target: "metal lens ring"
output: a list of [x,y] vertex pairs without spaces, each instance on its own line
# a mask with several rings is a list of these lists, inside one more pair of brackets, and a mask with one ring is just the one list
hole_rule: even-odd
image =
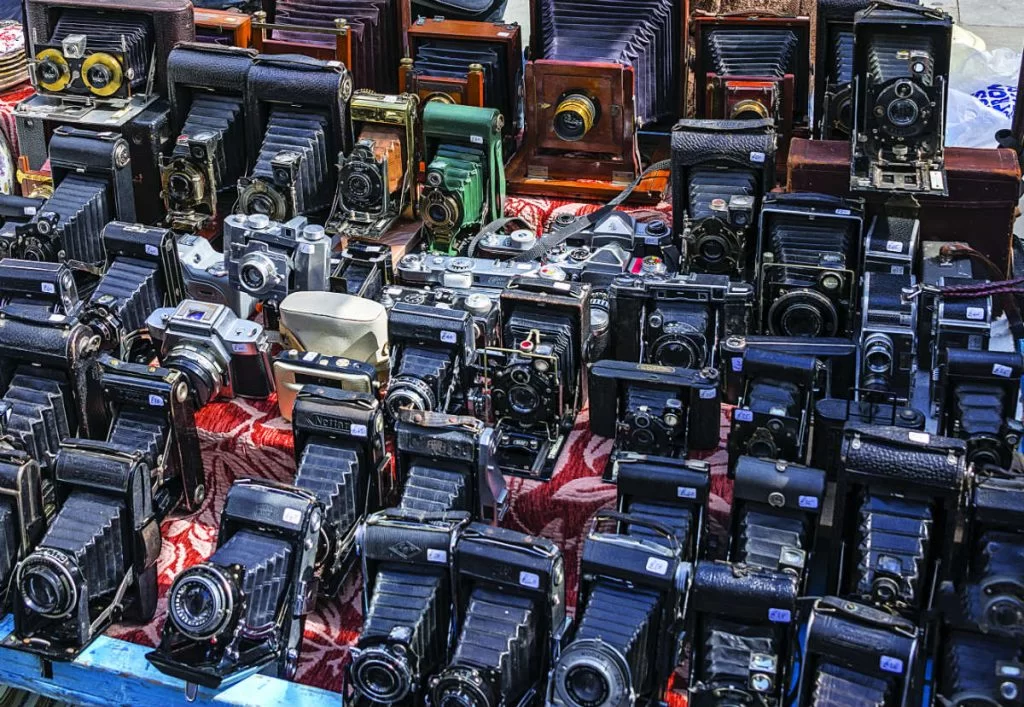
[[101,52],[97,52],[88,56],[82,64],[81,77],[83,82],[93,94],[105,97],[115,94],[122,87],[124,76],[120,62],[112,55]]
[[384,195],[384,185],[382,177],[375,165],[359,162],[348,162],[341,175],[340,182],[343,186],[343,197],[347,206],[351,209],[369,210],[380,206]]
[[168,200],[171,204],[188,206],[200,201],[204,198],[206,183],[205,175],[188,160],[177,158],[163,172],[163,187]]
[[884,375],[892,373],[894,366],[894,352],[892,339],[887,334],[875,333],[866,338],[863,345],[864,359],[867,370],[876,375]]
[[72,571],[76,567],[73,558],[61,552],[46,548],[31,555],[19,565],[16,580],[16,586],[24,604],[30,611],[50,619],[58,619],[68,616],[78,603],[78,589]]
[[421,210],[424,219],[431,230],[445,232],[452,231],[459,227],[463,221],[461,200],[455,195],[446,194],[439,188],[430,188],[423,195]]
[[239,195],[240,212],[247,215],[262,215],[271,220],[283,221],[287,210],[287,199],[263,179],[256,179],[248,184]]
[[593,129],[599,118],[599,105],[583,92],[571,91],[562,96],[555,110],[553,129],[556,135],[562,140],[568,142],[577,142],[581,140]]
[[383,647],[376,647],[360,651],[354,658],[351,667],[353,685],[358,694],[375,701],[388,704],[398,702],[406,698],[412,691],[414,684],[414,678],[407,661]]
[[713,274],[719,274],[731,272],[735,269],[743,252],[743,242],[740,234],[733,231],[731,227],[720,218],[716,217],[710,217],[703,220],[693,228],[694,251],[695,256],[702,268]]
[[239,283],[244,291],[258,299],[270,293],[283,278],[277,269],[273,260],[261,252],[251,252],[243,256],[238,265]]
[[189,343],[182,343],[175,346],[164,356],[163,363],[167,368],[180,370],[185,373],[200,407],[219,396],[227,378],[226,362],[221,362],[211,350]]
[[744,99],[736,103],[731,109],[730,119],[737,120],[745,120],[766,119],[771,117],[771,113],[764,103],[758,100],[752,99]]
[[624,707],[631,704],[632,685],[629,666],[622,654],[609,645],[596,638],[573,642],[562,654],[555,667],[554,688],[556,694],[563,704],[573,707]]
[[769,327],[772,335],[802,337],[831,337],[837,334],[839,323],[839,315],[833,302],[826,296],[816,291],[802,289],[789,292],[777,298],[772,304],[769,310]]
[[447,670],[432,681],[430,686],[431,704],[437,707],[497,707],[498,701],[492,691],[486,688],[486,684],[475,669],[461,667],[454,667]]
[[47,48],[37,54],[35,75],[40,86],[47,91],[56,92],[64,90],[71,81],[71,73],[69,65],[63,55],[57,50],[53,48]]
[[651,361],[659,365],[699,369],[704,367],[708,348],[708,344],[705,332],[697,329],[685,322],[670,322],[663,329],[663,334],[653,343]]
[[437,401],[431,386],[423,380],[409,376],[396,376],[391,382],[385,401],[385,407],[394,419],[401,409],[409,408],[420,411],[434,411],[437,406]]
[[194,640],[207,640],[221,634],[230,620],[234,610],[233,597],[229,580],[218,568],[201,565],[185,571],[175,579],[168,596],[168,613],[170,621],[184,635]]

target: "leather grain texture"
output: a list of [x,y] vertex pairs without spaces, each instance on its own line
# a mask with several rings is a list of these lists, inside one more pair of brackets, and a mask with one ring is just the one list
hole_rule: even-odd
[[848,425],[843,437],[840,474],[852,475],[914,487],[926,486],[939,490],[956,493],[962,489],[966,474],[966,444],[961,440],[920,433],[900,428],[852,423]]

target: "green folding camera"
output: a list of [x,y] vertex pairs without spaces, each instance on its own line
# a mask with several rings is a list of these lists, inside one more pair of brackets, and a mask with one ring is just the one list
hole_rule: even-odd
[[425,106],[423,120],[427,167],[424,189],[420,198],[420,212],[423,218],[426,238],[431,250],[452,253],[457,251],[460,241],[471,235],[483,224],[501,216],[505,194],[505,182],[502,151],[502,135],[503,119],[499,110],[433,102]]

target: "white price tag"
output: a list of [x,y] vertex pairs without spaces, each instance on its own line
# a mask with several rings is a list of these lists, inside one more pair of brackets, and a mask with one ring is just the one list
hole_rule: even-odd
[[457,341],[457,336],[456,332],[450,331],[442,331],[440,335],[440,340],[444,343],[451,344],[455,344]]
[[538,589],[540,585],[540,579],[538,575],[534,573],[526,571],[521,571],[519,574],[519,585],[534,589]]
[[48,294],[55,294],[55,288],[53,284],[48,282],[42,282],[41,285],[41,291]]
[[883,655],[880,659],[880,668],[884,671],[897,674],[902,674],[904,671],[904,664],[902,659]]
[[243,353],[247,351],[247,345],[245,344],[237,343],[232,345],[232,351],[236,353]]
[[765,162],[766,156],[764,152],[756,151],[752,151],[749,155],[750,161],[754,163],[761,164]]
[[985,318],[985,309],[981,307],[968,307],[966,310],[966,318],[971,320],[978,321],[983,321]]
[[34,216],[37,212],[36,207],[32,206],[28,206],[23,209],[24,215],[29,217]]
[[148,255],[153,256],[159,256],[159,250],[156,245],[148,244],[145,247],[145,251]]
[[906,273],[906,269],[904,266],[896,265],[892,265],[890,268],[890,273],[894,275],[903,275]]
[[734,372],[741,372],[743,369],[743,358],[738,356],[732,358],[731,363],[731,367]]
[[769,620],[774,623],[790,623],[792,618],[791,611],[786,609],[770,608],[768,614]]
[[928,433],[918,432],[908,432],[908,438],[912,441],[917,443],[926,444],[930,444],[930,436]]
[[358,424],[352,423],[350,432],[353,436],[360,437],[367,437],[368,431],[367,426],[363,424]]
[[664,559],[656,557],[649,557],[646,564],[646,570],[650,573],[663,576],[668,572],[669,563]]
[[819,506],[819,500],[816,496],[800,495],[798,501],[800,508],[813,509],[817,509]]
[[302,514],[299,510],[292,508],[286,508],[283,513],[282,520],[286,523],[294,525],[298,525],[302,519]]
[[484,144],[484,137],[477,135],[470,135],[470,141],[474,144]]
[[888,240],[886,246],[886,251],[893,253],[902,253],[904,248],[904,244],[898,241]]
[[699,392],[700,399],[713,399],[717,394],[717,389],[701,389]]
[[448,556],[446,551],[441,549],[427,549],[427,558],[428,562],[440,564],[446,564]]
[[734,416],[738,421],[745,422],[749,422],[753,421],[754,416],[752,411],[745,409],[736,409],[734,412]]
[[851,210],[847,209],[836,209],[835,212],[837,215],[844,216],[848,216],[852,214]]
[[1012,370],[1010,367],[1000,364],[993,364],[993,375],[1000,377],[1009,378],[1012,374]]

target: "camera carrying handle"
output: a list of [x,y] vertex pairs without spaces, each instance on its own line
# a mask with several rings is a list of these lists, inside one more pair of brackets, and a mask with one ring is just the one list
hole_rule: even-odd
[[415,0],[414,4],[420,8],[428,10],[450,19],[481,21],[499,21],[508,0]]
[[644,527],[661,535],[668,541],[670,550],[674,554],[678,554],[680,550],[678,539],[669,527],[659,522],[639,518],[619,511],[601,510],[595,514],[588,537],[593,537],[597,532],[597,527],[603,522],[613,522],[624,525]]

